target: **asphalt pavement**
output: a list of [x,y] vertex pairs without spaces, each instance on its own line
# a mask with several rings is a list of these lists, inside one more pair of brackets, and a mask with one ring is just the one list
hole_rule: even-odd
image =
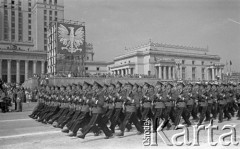
[[[189,146],[185,145],[181,146],[175,146],[177,145],[170,146],[166,145],[161,139],[159,135],[157,139],[158,146],[143,146],[143,139],[144,135],[137,135],[135,127],[130,132],[126,132],[124,137],[119,137],[115,136],[110,139],[104,139],[104,133],[99,136],[95,136],[91,133],[88,134],[85,139],[81,139],[67,136],[67,134],[61,132],[61,129],[52,127],[52,125],[48,125],[40,123],[28,117],[36,103],[31,103],[30,105],[24,104],[24,108],[23,112],[18,112],[0,113],[0,149],[63,149],[67,148],[72,149],[83,149],[87,148],[100,149],[112,149],[119,148],[130,149],[134,148],[138,149],[155,148],[153,149],[162,148],[166,149],[169,148],[198,148],[211,148],[220,149],[224,148],[239,149],[240,145],[237,146],[233,145],[227,146],[223,146],[219,144],[216,146],[210,146],[207,141],[208,134],[206,130],[200,131],[199,136],[199,146]],[[213,135],[214,141],[218,141],[220,135],[224,133],[230,132],[230,130],[221,130],[224,125],[236,125],[236,140],[240,142],[240,121],[233,117],[232,121],[225,121],[218,125],[217,120],[213,123],[219,126],[219,129],[214,131]],[[175,134],[182,132],[182,130],[172,130],[168,131],[163,131],[171,141],[171,137]],[[193,141],[193,130],[191,126],[189,129],[189,137],[190,141]],[[183,137],[180,137],[178,141],[183,141]],[[230,136],[225,139],[230,141]],[[208,123],[204,124],[208,126]]]

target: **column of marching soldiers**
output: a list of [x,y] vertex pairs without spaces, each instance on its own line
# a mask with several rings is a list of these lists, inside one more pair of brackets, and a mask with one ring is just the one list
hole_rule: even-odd
[[86,82],[64,86],[42,86],[39,90],[39,104],[35,108],[30,116],[40,122],[47,124],[51,124],[55,127],[61,128],[63,133],[69,133],[69,136],[75,136],[84,139],[87,133],[92,132],[97,137],[102,131],[108,139],[114,135],[117,124],[121,132],[116,134],[118,136],[124,136],[124,132],[132,130],[132,124],[134,124],[137,130],[137,134],[142,134],[144,131],[143,127],[145,119],[153,119],[153,124],[154,132],[156,132],[158,126],[162,121],[162,129],[167,130],[176,129],[183,118],[183,124],[190,126],[194,123],[200,125],[204,122],[214,119],[218,119],[218,123],[222,123],[224,119],[231,120],[231,117],[237,116],[240,121],[240,83],[227,83],[207,82],[186,83],[182,82],[172,83],[165,83],[158,81],[153,85],[146,82],[142,85],[137,84],[133,84],[129,82],[122,84],[121,82],[106,84],[101,84],[95,81],[93,84]]

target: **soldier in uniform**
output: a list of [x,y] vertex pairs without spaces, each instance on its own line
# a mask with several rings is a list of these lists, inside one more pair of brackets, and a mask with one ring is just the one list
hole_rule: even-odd
[[[137,118],[136,112],[137,104],[135,101],[134,96],[134,92],[132,91],[133,85],[129,82],[125,85],[127,85],[127,96],[125,97],[123,105],[124,105],[125,115],[124,119],[121,125],[120,124],[120,128],[121,132],[116,136],[124,136],[124,132],[127,125],[128,124],[131,122],[133,122],[133,123],[137,129],[138,130],[138,134],[142,134],[144,131]],[[136,92],[135,93],[136,95]]]
[[113,117],[110,128],[113,133],[115,132],[115,128],[117,124],[121,124],[123,120],[123,116],[122,109],[124,100],[123,99],[125,95],[126,97],[126,90],[122,89],[122,83],[118,81],[116,84],[116,94],[111,96],[113,96],[113,99],[115,107],[115,111],[113,115]]
[[[193,113],[193,109],[195,100],[193,96],[193,84],[191,83],[189,83],[187,87],[189,99],[187,102],[187,106],[188,114],[187,118],[190,119],[191,114]],[[193,114],[192,116],[194,117]]]
[[206,117],[205,121],[210,121],[213,108],[214,96],[214,90],[212,88],[212,84],[208,83],[207,86],[206,90],[208,93],[207,102],[207,106]]
[[176,116],[174,124],[176,128],[180,122],[181,118],[181,116],[182,116],[184,120],[188,127],[191,126],[191,123],[188,118],[188,111],[186,106],[186,102],[189,100],[189,96],[187,91],[188,90],[184,89],[185,85],[183,82],[179,82],[178,85],[178,96],[176,100]]
[[112,123],[112,120],[113,116],[112,118],[114,111],[115,106],[114,103],[115,88],[115,84],[111,83],[110,84],[108,88],[108,94],[106,98],[107,105],[107,109],[108,109],[106,113],[106,115],[109,121]]
[[81,105],[80,108],[80,114],[72,124],[67,125],[65,129],[63,129],[63,132],[69,132],[70,129],[71,133],[69,135],[70,137],[75,136],[77,136],[77,132],[79,129],[84,127],[90,120],[90,101],[93,95],[93,93],[91,89],[91,84],[87,82],[84,82],[83,85],[83,91],[81,95],[80,96],[80,101],[79,101]]
[[[217,95],[219,110],[219,119],[218,123],[222,123],[223,121],[223,114],[226,107],[227,102],[226,101],[226,90],[224,88],[225,84],[221,84],[221,85],[218,90],[218,95]],[[228,118],[230,119],[230,114]]]
[[67,133],[69,133],[69,129],[70,131],[73,126],[76,120],[77,120],[81,113],[82,104],[83,100],[82,102],[82,97],[81,97],[83,93],[82,91],[82,87],[81,84],[78,84],[77,86],[77,90],[74,105],[75,103],[75,112],[71,119],[71,121],[70,119],[64,127],[62,124],[63,128],[62,132]]
[[201,125],[206,116],[207,109],[208,105],[208,101],[210,97],[209,91],[206,90],[206,84],[202,83],[200,86],[200,87],[198,91],[198,100],[200,108],[200,117],[199,121],[197,125]]
[[102,87],[98,82],[94,82],[94,86],[95,92],[91,101],[90,101],[92,108],[92,116],[90,121],[88,125],[81,130],[82,134],[78,135],[78,137],[84,139],[87,133],[97,124],[103,131],[106,137],[104,138],[107,139],[108,139],[113,136],[112,135],[111,131],[108,129],[107,125],[106,125],[108,121],[107,117],[103,114],[104,110],[103,106],[104,104],[104,92],[102,91]]
[[144,121],[148,119],[148,118],[150,119],[152,118],[151,103],[153,99],[154,95],[154,87],[149,84],[146,81],[144,84],[143,97],[141,101],[141,105],[143,110],[142,112],[141,123],[143,126]]
[[153,119],[153,130],[155,133],[158,126],[159,121],[160,123],[160,119],[163,119],[163,115],[165,107],[165,103],[163,102],[165,102],[163,98],[162,83],[158,81],[156,84],[155,89],[155,95],[152,102]]

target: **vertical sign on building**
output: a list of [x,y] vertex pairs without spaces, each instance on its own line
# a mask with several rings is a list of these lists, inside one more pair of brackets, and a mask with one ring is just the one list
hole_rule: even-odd
[[50,28],[51,34],[50,32],[48,43],[48,53],[49,71],[47,72],[54,74],[66,74],[64,75],[71,73],[77,75],[82,74],[84,69],[83,70],[84,64],[84,57],[86,48],[85,47],[85,28],[84,24],[80,23],[64,22],[58,22],[51,26]]

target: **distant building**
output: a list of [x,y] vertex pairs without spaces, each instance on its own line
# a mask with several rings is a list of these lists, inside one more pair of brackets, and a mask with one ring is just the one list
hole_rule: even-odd
[[200,80],[214,80],[221,79],[223,71],[224,65],[220,63],[220,57],[217,55],[208,55],[208,49],[202,48],[172,45],[155,43],[151,42],[131,49],[126,49],[127,52],[125,54],[115,57],[113,64],[109,65],[111,73],[116,74],[124,75],[131,74],[138,74],[151,75],[162,80],[191,80],[195,81]]

